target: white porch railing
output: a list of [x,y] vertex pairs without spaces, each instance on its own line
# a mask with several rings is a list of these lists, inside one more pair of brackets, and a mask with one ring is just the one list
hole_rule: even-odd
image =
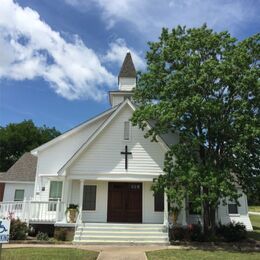
[[13,218],[17,219],[18,218],[23,221],[30,222],[53,222],[62,221],[65,217],[65,203],[60,201],[20,201],[18,202],[0,202],[0,218]]

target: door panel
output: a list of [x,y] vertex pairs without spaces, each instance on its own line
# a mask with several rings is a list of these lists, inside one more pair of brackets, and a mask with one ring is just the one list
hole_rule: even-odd
[[108,192],[108,203],[107,222],[119,222],[142,223],[142,183],[109,183]]

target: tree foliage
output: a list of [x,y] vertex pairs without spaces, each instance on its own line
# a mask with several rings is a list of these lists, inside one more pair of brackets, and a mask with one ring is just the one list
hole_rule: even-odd
[[9,169],[20,157],[23,153],[28,152],[33,149],[50,140],[61,134],[54,128],[49,128],[44,125],[43,127],[36,127],[32,120],[25,120],[20,123],[11,123],[4,127],[0,126],[0,171],[5,171]]
[[180,134],[180,141],[177,145],[171,146],[165,157],[165,174],[156,179],[154,189],[160,189],[165,188],[169,198],[179,204],[185,197],[192,197],[193,203],[198,209],[202,208],[205,229],[214,229],[216,208],[227,197],[236,201],[240,195],[237,191],[238,185],[246,192],[253,187],[252,176],[259,176],[259,145],[260,139],[259,116],[259,61],[260,49],[259,44],[260,34],[252,36],[242,41],[238,41],[227,32],[215,32],[204,25],[199,28],[188,29],[179,26],[170,31],[164,28],[158,41],[149,43],[150,48],[147,54],[147,71],[140,74],[134,96],[135,102],[139,105],[132,118],[133,124],[145,129],[147,122],[151,121],[155,122],[153,127],[145,133],[145,137],[150,136],[155,140],[158,135],[171,132]]

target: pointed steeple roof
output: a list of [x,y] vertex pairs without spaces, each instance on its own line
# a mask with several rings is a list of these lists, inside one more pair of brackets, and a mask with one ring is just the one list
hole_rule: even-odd
[[123,77],[132,78],[136,78],[136,72],[135,68],[130,52],[128,51],[125,58],[119,74],[118,77],[118,78]]

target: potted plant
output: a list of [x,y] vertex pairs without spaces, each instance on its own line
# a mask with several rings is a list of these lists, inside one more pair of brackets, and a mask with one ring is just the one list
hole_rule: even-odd
[[66,210],[65,215],[66,213],[68,218],[67,219],[69,223],[76,223],[77,216],[79,212],[78,205],[74,204],[69,204],[69,205]]

